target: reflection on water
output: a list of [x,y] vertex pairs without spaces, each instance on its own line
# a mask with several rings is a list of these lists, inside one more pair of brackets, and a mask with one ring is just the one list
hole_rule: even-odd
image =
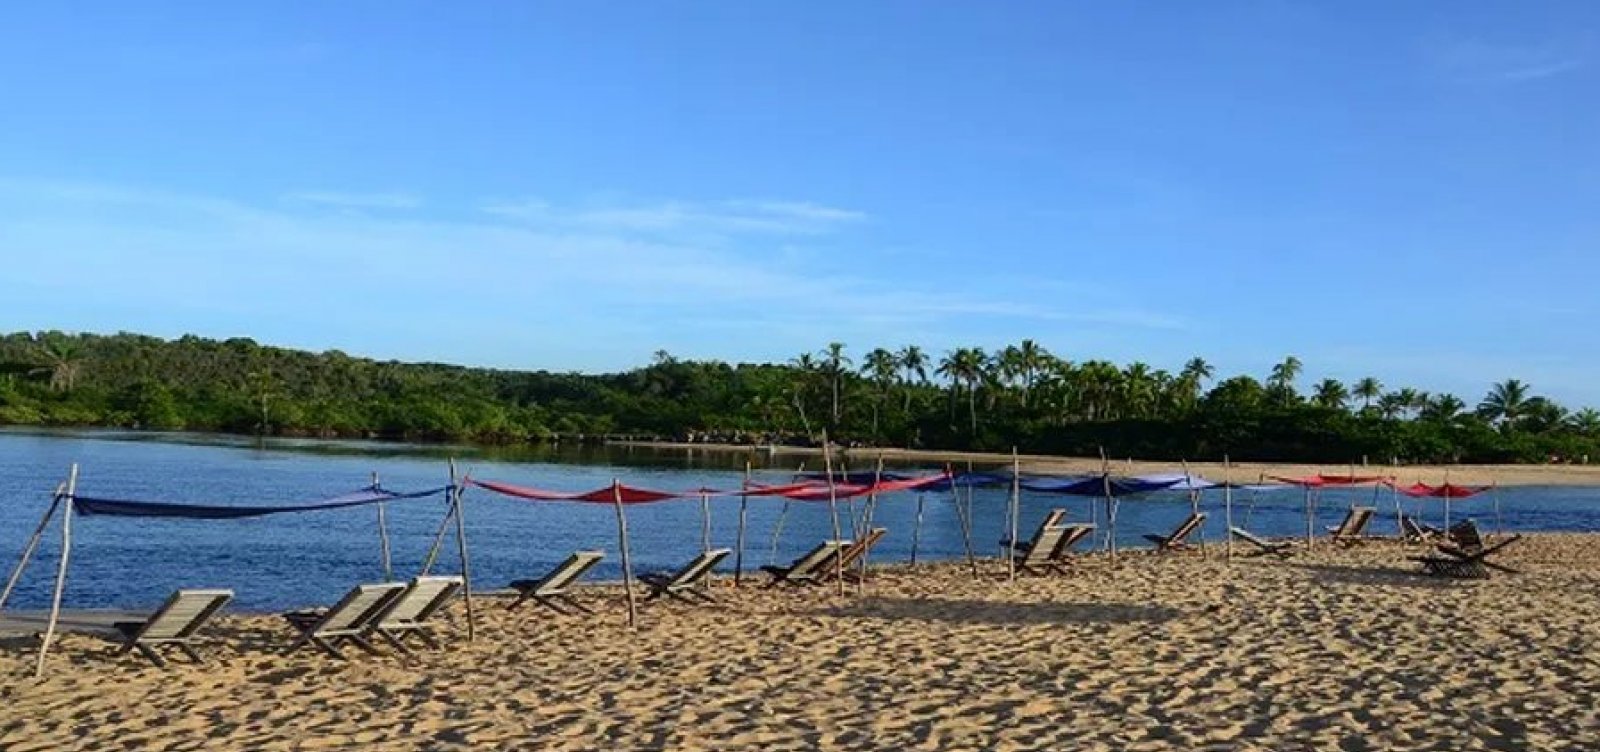
[[[792,477],[794,458],[778,456],[779,468],[762,452],[687,452],[645,447],[583,446],[492,448],[387,443],[116,432],[0,432],[0,560],[8,569],[72,462],[81,464],[80,492],[89,496],[195,503],[290,503],[323,499],[364,486],[376,472],[387,487],[404,491],[443,485],[449,456],[475,477],[564,491],[591,490],[618,478],[632,485],[672,490],[738,487],[748,458],[757,481],[780,482]],[[95,517],[74,519],[74,544],[66,606],[150,607],[176,587],[234,587],[239,609],[274,609],[330,602],[356,582],[381,578],[373,507],[227,521],[202,521]],[[519,501],[472,489],[464,496],[475,586],[492,587],[546,572],[573,550],[592,548],[607,552],[595,576],[620,578],[614,511],[607,505]],[[1453,504],[1454,517],[1474,516],[1491,529],[1600,531],[1600,488],[1511,488]],[[951,495],[902,493],[882,498],[871,522],[890,531],[873,560],[905,561],[915,545],[920,560],[963,557],[967,537]],[[792,558],[834,533],[828,504],[751,499],[745,558],[747,568]],[[635,568],[642,571],[676,568],[702,548],[701,504],[694,499],[630,507],[627,513]],[[397,575],[415,574],[440,524],[444,503],[439,497],[387,505]],[[1233,522],[1263,535],[1302,535],[1306,529],[1303,496],[1293,491],[1238,493]],[[1116,524],[1119,546],[1143,545],[1143,533],[1167,533],[1189,513],[1190,502],[1183,494],[1168,493],[1122,503]],[[1381,511],[1372,532],[1392,533],[1397,502],[1437,522],[1444,512],[1437,502],[1397,501],[1390,492],[1361,489],[1325,492],[1315,515],[1318,527],[1337,524],[1351,503],[1376,504]],[[984,488],[974,494],[971,539],[976,554],[992,557],[1005,530],[1006,490]],[[1104,502],[1024,492],[1020,526],[1026,536],[1053,506],[1066,508],[1069,520],[1096,522],[1107,530]],[[58,531],[52,529],[12,601],[17,608],[45,605],[58,552]],[[711,500],[711,545],[735,547],[739,499]],[[1206,494],[1200,504],[1211,516],[1203,534],[1214,544],[1222,539],[1222,497]],[[865,523],[863,503],[840,503],[840,528]],[[456,568],[453,551],[442,559],[448,572]],[[920,506],[921,537],[914,532]]]

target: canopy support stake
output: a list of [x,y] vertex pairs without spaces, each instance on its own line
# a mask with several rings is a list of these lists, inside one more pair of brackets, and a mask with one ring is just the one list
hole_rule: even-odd
[[0,611],[4,608],[32,554],[36,549],[49,523],[56,511],[65,493],[66,483],[62,482],[58,485],[48,507],[21,553],[19,560],[12,572],[3,591],[0,595]]
[[62,525],[62,543],[50,614],[45,633],[42,638],[35,670],[35,677],[43,677],[47,654],[53,639],[59,618],[60,608],[70,556],[71,544],[71,521],[73,510],[73,502],[78,474],[78,464],[72,463],[64,497],[65,503]]

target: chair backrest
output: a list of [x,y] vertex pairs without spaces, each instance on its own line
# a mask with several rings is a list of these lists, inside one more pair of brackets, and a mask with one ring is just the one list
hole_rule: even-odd
[[883,538],[888,531],[884,528],[873,528],[861,539],[850,543],[848,547],[843,549],[839,555],[840,559],[839,567],[848,568],[854,565],[869,552],[871,548]]
[[822,565],[831,561],[847,543],[843,541],[829,540],[823,542],[793,562],[785,575],[785,579],[803,579],[817,576],[818,572]]
[[1457,545],[1469,551],[1474,551],[1483,547],[1484,543],[1482,536],[1474,520],[1468,519],[1451,527],[1447,532],[1447,537]]
[[1192,514],[1167,538],[1166,545],[1171,546],[1182,542],[1196,530],[1206,520],[1206,514],[1197,512]]
[[1067,534],[1067,529],[1057,526],[1044,528],[1036,538],[1033,546],[1018,561],[1025,565],[1044,563],[1053,558],[1060,543]]
[[350,591],[336,604],[326,612],[323,618],[312,631],[313,634],[358,631],[364,629],[398,597],[407,588],[404,583],[360,584]]
[[679,588],[691,586],[703,579],[719,563],[731,553],[731,549],[712,549],[698,555],[672,577],[668,584],[668,588]]
[[1269,548],[1270,544],[1265,540],[1242,528],[1236,526],[1230,528],[1230,533],[1235,537],[1262,548]]
[[1069,555],[1073,546],[1092,535],[1096,528],[1095,524],[1087,523],[1076,523],[1062,527],[1064,533],[1050,556],[1055,559],[1061,559]]
[[1055,508],[1050,510],[1035,532],[1032,539],[1032,544],[1037,546],[1039,540],[1045,533],[1047,529],[1060,526],[1060,522],[1065,518],[1067,509],[1063,508]]
[[234,596],[233,591],[222,589],[190,589],[175,591],[154,614],[145,622],[136,639],[143,640],[176,640],[188,638],[226,605]]
[[542,579],[535,587],[533,592],[540,595],[558,595],[564,592],[591,568],[605,557],[603,551],[590,550],[575,552]]
[[378,620],[379,624],[415,623],[427,620],[447,603],[464,585],[464,579],[458,576],[423,576],[413,579],[403,593],[393,601]]
[[1349,537],[1357,537],[1362,534],[1375,513],[1375,508],[1370,506],[1354,506],[1349,509],[1345,518],[1334,532],[1332,536],[1338,538]]

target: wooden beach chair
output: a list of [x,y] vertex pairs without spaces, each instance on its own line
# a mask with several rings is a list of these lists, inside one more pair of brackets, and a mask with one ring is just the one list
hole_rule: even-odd
[[1473,519],[1468,518],[1446,530],[1444,536],[1450,544],[1469,552],[1475,552],[1482,549],[1485,544],[1483,536],[1476,523]]
[[376,619],[408,588],[404,583],[359,584],[331,608],[284,613],[283,617],[301,635],[284,652],[291,653],[308,644],[316,647],[336,658],[345,658],[338,648],[342,644],[348,642],[369,653],[378,654],[379,650],[366,638]]
[[1489,577],[1489,569],[1510,573],[1517,573],[1515,569],[1490,561],[1488,557],[1521,539],[1521,535],[1515,535],[1492,545],[1471,550],[1447,543],[1436,545],[1436,554],[1410,557],[1414,561],[1422,563],[1426,574],[1456,578],[1485,579]]
[[648,598],[672,597],[692,603],[712,603],[716,600],[701,588],[717,564],[731,554],[731,549],[714,549],[701,553],[675,573],[648,573],[641,575],[639,579],[652,589]]
[[544,577],[537,580],[517,580],[510,583],[510,587],[518,593],[518,597],[506,607],[509,611],[530,600],[559,613],[568,614],[567,607],[586,614],[593,612],[575,600],[571,594],[574,584],[596,564],[604,558],[604,552],[593,550],[575,552]]
[[1067,535],[1067,529],[1059,526],[1051,526],[1043,529],[1026,550],[1014,549],[1012,555],[1013,565],[1019,573],[1043,575],[1051,571],[1059,571],[1059,563],[1055,560],[1056,551]]
[[1400,520],[1401,528],[1401,539],[1407,542],[1429,542],[1441,536],[1444,531],[1420,522],[1410,515],[1403,515]]
[[1074,546],[1083,541],[1088,540],[1096,529],[1095,525],[1091,523],[1073,523],[1062,527],[1064,532],[1060,540],[1056,545],[1050,555],[1050,560],[1060,568],[1070,564],[1074,555],[1072,550]]
[[464,586],[464,578],[457,576],[422,576],[412,580],[401,595],[395,599],[387,609],[373,621],[373,632],[402,652],[411,652],[403,641],[413,635],[431,648],[439,649],[440,645],[432,637],[430,620],[451,601]]
[[1036,547],[1040,538],[1045,535],[1048,529],[1058,527],[1061,520],[1065,518],[1067,510],[1063,508],[1056,508],[1049,511],[1034,533],[1031,539],[1027,541],[1013,541],[1009,538],[1003,539],[999,542],[1003,556],[1018,553],[1024,553]]
[[834,558],[848,542],[844,541],[831,540],[823,542],[785,567],[770,565],[761,566],[761,570],[772,575],[773,579],[769,582],[768,587],[773,587],[779,584],[808,584],[816,581],[823,576],[822,567],[826,564],[831,572]]
[[1361,542],[1366,528],[1372,519],[1376,511],[1375,507],[1367,506],[1352,506],[1341,523],[1337,526],[1327,528],[1332,541],[1338,544],[1349,545]]
[[121,636],[123,643],[118,651],[119,655],[136,649],[156,666],[165,667],[166,661],[155,648],[163,646],[176,648],[197,665],[205,661],[191,643],[195,635],[234,597],[233,591],[222,589],[188,589],[175,591],[147,620],[135,622],[115,622],[111,625]]
[[1207,516],[1204,512],[1193,512],[1170,534],[1165,536],[1152,534],[1147,534],[1142,537],[1156,545],[1155,551],[1159,554],[1183,549],[1187,547],[1187,538],[1200,528]]
[[1230,528],[1230,533],[1234,538],[1249,544],[1253,547],[1243,555],[1251,557],[1269,555],[1281,558],[1288,558],[1292,553],[1293,543],[1288,541],[1273,541],[1262,538],[1242,528],[1236,526]]
[[856,570],[864,563],[867,553],[888,534],[886,528],[873,528],[862,538],[851,542],[840,550],[837,563],[830,561],[820,568],[820,581],[830,580],[837,574],[842,574],[845,579],[853,581],[859,579],[861,575]]

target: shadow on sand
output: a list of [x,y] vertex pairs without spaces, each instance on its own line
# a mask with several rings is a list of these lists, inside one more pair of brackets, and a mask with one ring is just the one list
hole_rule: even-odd
[[868,598],[843,606],[818,610],[815,614],[828,616],[917,621],[941,621],[953,623],[991,625],[1018,625],[1064,623],[1105,624],[1152,623],[1168,621],[1182,615],[1178,609],[1164,606],[1116,603],[1021,603],[935,598]]
[[1415,587],[1427,589],[1438,589],[1451,587],[1460,581],[1445,578],[1431,577],[1420,570],[1396,567],[1368,566],[1363,567],[1297,563],[1290,562],[1284,565],[1308,572],[1317,584],[1379,585]]

